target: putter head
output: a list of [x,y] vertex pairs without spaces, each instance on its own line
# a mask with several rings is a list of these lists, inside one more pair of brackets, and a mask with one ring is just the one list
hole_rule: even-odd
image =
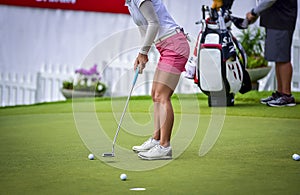
[[114,157],[115,156],[114,153],[104,153],[103,152],[102,157]]

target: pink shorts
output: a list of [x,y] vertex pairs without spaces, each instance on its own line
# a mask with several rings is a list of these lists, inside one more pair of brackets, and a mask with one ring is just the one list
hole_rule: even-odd
[[156,44],[156,48],[157,48],[160,54],[160,57],[157,68],[163,71],[175,74],[181,74],[181,72],[185,71],[185,65],[189,57],[190,50],[189,45],[185,36],[183,33],[178,33]]

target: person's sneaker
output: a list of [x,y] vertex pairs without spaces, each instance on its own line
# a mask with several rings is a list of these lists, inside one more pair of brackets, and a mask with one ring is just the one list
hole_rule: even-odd
[[276,91],[277,92],[273,92],[272,95],[266,98],[261,99],[260,101],[262,104],[266,104],[270,101],[276,100],[277,99],[281,97],[282,96],[281,93],[280,93]]
[[295,98],[292,96],[290,96],[284,95],[278,98],[278,99],[267,102],[267,105],[273,107],[277,107],[290,106],[294,106],[296,105]]
[[133,146],[132,149],[133,151],[138,152],[144,152],[149,150],[155,146],[159,144],[159,140],[156,140],[151,137],[141,145],[139,146]]
[[148,160],[167,160],[172,159],[172,150],[171,146],[167,147],[164,147],[160,145],[156,145],[148,151],[146,152],[142,152],[138,153],[138,155],[141,159]]

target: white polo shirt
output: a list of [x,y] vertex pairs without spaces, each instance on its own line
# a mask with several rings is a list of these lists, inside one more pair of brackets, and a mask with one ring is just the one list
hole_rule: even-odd
[[[157,37],[155,38],[159,38],[171,33],[172,32],[177,28],[179,27],[174,20],[170,15],[161,0],[151,0],[152,3],[155,11],[159,20],[160,26]],[[145,32],[148,24],[146,20],[142,14],[139,9],[140,5],[146,0],[126,0],[125,5],[126,6],[128,6],[128,9],[134,21],[138,26],[142,27]]]

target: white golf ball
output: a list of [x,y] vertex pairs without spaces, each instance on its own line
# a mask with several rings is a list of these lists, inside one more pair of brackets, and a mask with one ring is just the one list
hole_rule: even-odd
[[94,160],[94,155],[93,154],[89,154],[88,157],[90,160]]
[[293,154],[292,157],[294,160],[299,161],[300,159],[300,155],[297,154]]
[[120,179],[123,181],[127,179],[127,175],[123,173],[123,174],[120,175]]

